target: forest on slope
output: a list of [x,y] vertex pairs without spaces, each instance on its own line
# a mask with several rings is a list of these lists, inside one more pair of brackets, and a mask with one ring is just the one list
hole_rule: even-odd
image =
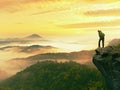
[[14,76],[4,81],[0,84],[0,90],[106,90],[106,87],[104,79],[100,73],[97,69],[86,65],[82,65],[71,61],[69,62],[60,63],[51,61],[45,61],[43,62],[39,62],[33,65],[18,73]]

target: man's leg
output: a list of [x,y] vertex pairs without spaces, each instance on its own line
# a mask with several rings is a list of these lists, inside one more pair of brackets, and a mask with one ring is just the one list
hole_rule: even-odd
[[104,37],[102,40],[102,46],[104,49]]
[[100,47],[100,45],[101,39],[99,39],[98,43],[98,47]]

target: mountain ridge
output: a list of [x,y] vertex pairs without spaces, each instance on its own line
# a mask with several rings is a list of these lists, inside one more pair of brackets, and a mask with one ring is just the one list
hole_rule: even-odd
[[52,51],[56,52],[54,51],[56,50],[57,52],[58,48],[57,47],[49,46],[35,45],[31,45],[29,46],[8,46],[2,47],[1,46],[0,51],[11,51],[25,53],[31,53],[39,51],[39,52],[44,50],[44,53],[46,49],[46,53],[51,50]]
[[17,59],[15,60],[32,60],[37,61],[50,60],[57,61],[61,60],[65,60],[72,61],[70,60],[76,61],[80,61],[82,64],[82,62],[85,63],[92,62],[92,57],[94,54],[95,53],[94,50],[82,50],[84,51],[72,52],[68,53],[64,52],[48,53],[38,54],[23,58],[16,58],[13,60]]

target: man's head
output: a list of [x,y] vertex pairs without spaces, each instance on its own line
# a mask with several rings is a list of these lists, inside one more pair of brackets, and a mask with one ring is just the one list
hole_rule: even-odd
[[101,30],[98,30],[98,32],[101,32]]

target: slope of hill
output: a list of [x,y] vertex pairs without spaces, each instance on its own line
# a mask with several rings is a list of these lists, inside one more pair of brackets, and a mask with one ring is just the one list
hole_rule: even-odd
[[74,62],[59,63],[50,61],[48,61],[44,62],[38,63],[27,68],[23,71],[18,73],[14,76],[1,83],[1,88],[0,90],[5,90],[5,88],[9,88],[9,90],[106,90],[105,87],[104,80],[103,78],[98,71],[94,68],[90,68],[87,66],[78,64]]

